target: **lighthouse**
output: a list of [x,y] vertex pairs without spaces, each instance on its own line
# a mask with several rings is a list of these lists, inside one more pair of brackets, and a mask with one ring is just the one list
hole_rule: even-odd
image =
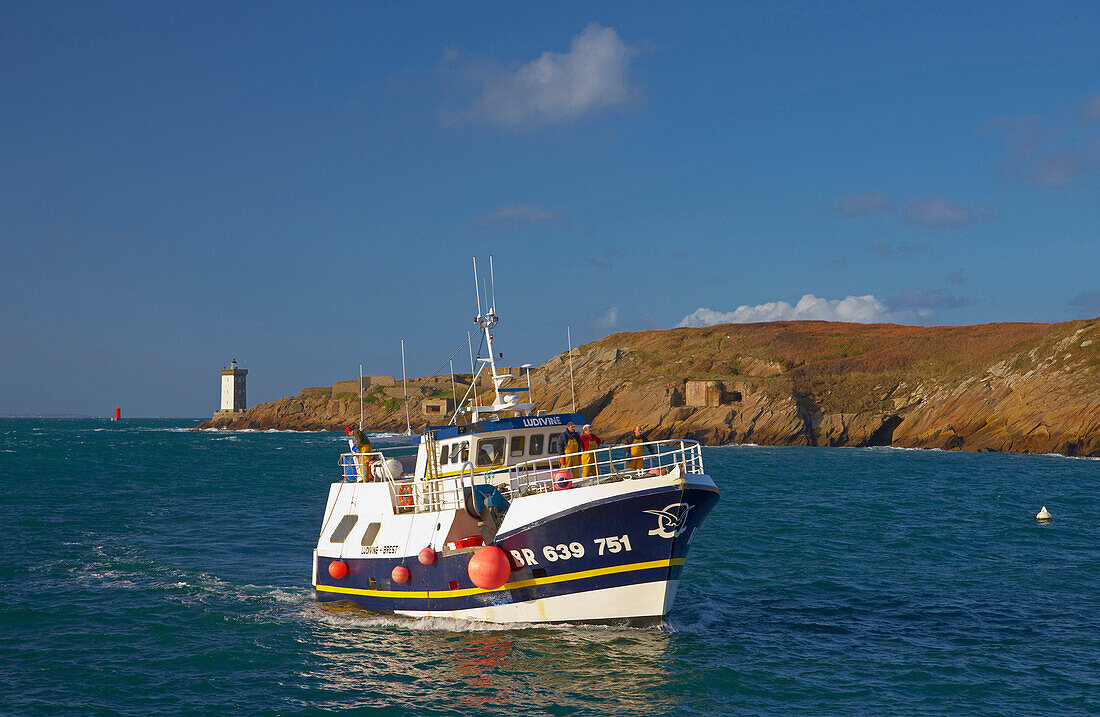
[[230,413],[243,412],[246,408],[246,380],[247,370],[239,368],[234,358],[229,367],[221,369],[221,400],[219,413]]

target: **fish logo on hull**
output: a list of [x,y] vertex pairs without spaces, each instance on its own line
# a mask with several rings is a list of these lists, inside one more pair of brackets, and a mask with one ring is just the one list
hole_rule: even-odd
[[647,510],[643,511],[657,516],[657,527],[647,532],[650,536],[657,535],[663,538],[670,539],[680,536],[688,527],[687,516],[693,506],[685,503],[673,503],[660,510]]

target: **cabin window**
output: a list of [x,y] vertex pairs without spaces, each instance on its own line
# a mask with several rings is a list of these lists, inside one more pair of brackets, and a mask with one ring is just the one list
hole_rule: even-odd
[[504,461],[505,438],[502,437],[480,440],[478,444],[477,461],[477,466],[488,466],[503,465]]
[[449,455],[449,447],[445,445],[440,448],[439,459],[439,465],[445,465],[448,463]]
[[523,456],[524,452],[525,436],[515,436],[511,438],[510,449],[510,456],[514,457]]
[[335,529],[332,533],[329,540],[333,543],[341,543],[345,541],[358,519],[358,516],[354,514],[346,514],[340,521]]
[[530,455],[536,456],[542,454],[545,436],[540,434],[538,435],[532,435],[530,443]]
[[374,542],[380,529],[380,523],[376,522],[372,522],[367,525],[361,541],[361,546],[368,546],[373,545]]
[[558,452],[558,436],[551,437],[548,452],[552,454]]
[[467,440],[451,445],[451,463],[465,462],[469,460],[469,444]]

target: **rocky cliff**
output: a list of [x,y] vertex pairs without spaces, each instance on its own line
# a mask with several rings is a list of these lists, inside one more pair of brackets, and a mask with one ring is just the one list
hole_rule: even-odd
[[[651,438],[692,437],[709,444],[752,443],[771,445],[892,446],[1100,456],[1100,319],[1049,324],[1020,323],[949,327],[925,327],[817,322],[782,322],[615,334],[573,350],[573,374],[578,409],[605,439],[623,438],[635,425],[643,426]],[[259,405],[242,414],[214,417],[199,428],[338,429],[359,422],[358,395],[313,387],[293,397]],[[562,353],[531,372],[534,402],[549,413],[569,411],[572,404],[568,356]],[[404,431],[406,422],[401,386],[375,388],[364,399],[365,424],[374,430]],[[429,423],[421,408],[425,400],[452,396],[450,377],[411,379],[409,410],[415,430]],[[456,391],[461,398],[468,387],[467,375]]]

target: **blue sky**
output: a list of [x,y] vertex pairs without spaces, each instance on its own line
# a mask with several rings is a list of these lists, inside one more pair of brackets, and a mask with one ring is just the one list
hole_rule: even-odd
[[74,3],[0,3],[0,413],[57,413],[201,416],[217,408],[219,368],[234,357],[248,367],[250,405],[367,371],[400,374],[399,338],[406,339],[409,374],[433,373],[464,341],[475,311],[469,258],[495,256],[500,324],[496,333],[507,362],[541,362],[565,348],[566,325],[579,343],[621,330],[793,318],[936,324],[1061,320],[1100,315],[1100,6],[1096,3],[556,3],[552,4]]

